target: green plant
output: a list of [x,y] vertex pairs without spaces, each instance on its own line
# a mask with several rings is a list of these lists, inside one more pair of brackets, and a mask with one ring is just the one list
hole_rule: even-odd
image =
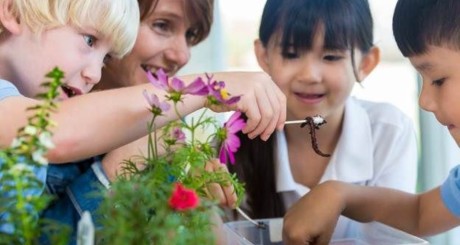
[[[33,112],[33,115],[29,117],[27,125],[19,129],[18,134],[11,146],[5,149],[0,149],[0,194],[0,226],[4,232],[0,234],[0,240],[2,244],[36,244],[41,231],[51,231],[56,228],[55,224],[45,221],[39,220],[39,214],[47,205],[52,198],[44,193],[44,179],[48,162],[44,156],[48,150],[54,147],[51,138],[52,135],[50,129],[54,124],[50,119],[50,113],[57,109],[57,104],[53,101],[58,95],[58,90],[61,85],[63,74],[57,67],[49,73],[45,76],[50,80],[42,84],[43,87],[47,88],[47,92],[39,94],[38,97],[43,102],[27,109]],[[52,244],[65,244],[65,235],[61,232],[62,236],[56,236]]]
[[[198,119],[189,121],[181,120],[172,122],[162,128],[160,135],[154,120],[162,115],[163,111],[169,110],[171,102],[177,114],[177,104],[182,102],[183,96],[206,96],[208,105],[232,104],[239,100],[238,96],[230,96],[226,91],[224,82],[214,81],[211,76],[207,76],[207,84],[199,77],[191,84],[187,86],[177,78],[170,78],[161,69],[154,75],[147,73],[152,84],[167,91],[166,101],[161,102],[156,95],[143,94],[149,103],[153,117],[148,126],[150,132],[147,156],[136,156],[124,162],[124,174],[111,184],[111,187],[104,199],[99,211],[103,228],[98,232],[98,241],[107,244],[211,244],[214,239],[212,217],[217,209],[216,201],[209,199],[207,186],[216,183],[224,186],[233,185],[240,201],[245,192],[235,176],[223,170],[207,171],[205,167],[211,160],[217,157],[216,142],[221,143],[219,154],[220,161],[226,163],[228,159],[233,163],[233,154],[239,146],[239,139],[234,135],[246,124],[239,117],[240,113],[236,112],[223,127],[213,117],[207,117],[204,110]],[[203,140],[198,139],[196,130],[215,128],[214,132]],[[165,153],[159,155],[160,149]],[[185,134],[190,136],[185,140]]]

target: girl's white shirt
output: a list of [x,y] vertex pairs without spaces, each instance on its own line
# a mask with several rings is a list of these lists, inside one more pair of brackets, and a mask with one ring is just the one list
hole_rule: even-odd
[[[363,185],[388,187],[414,193],[416,188],[417,166],[418,160],[416,136],[412,121],[398,109],[390,104],[365,101],[351,97],[346,101],[343,129],[336,148],[319,183],[329,180],[338,180]],[[302,196],[309,192],[309,188],[294,181],[290,168],[286,138],[284,132],[277,132],[277,140],[275,148],[275,171],[277,192],[281,193],[286,208],[288,208]],[[351,236],[354,231],[353,221],[345,217],[340,217],[332,239],[345,238]],[[309,137],[308,128],[304,136]]]

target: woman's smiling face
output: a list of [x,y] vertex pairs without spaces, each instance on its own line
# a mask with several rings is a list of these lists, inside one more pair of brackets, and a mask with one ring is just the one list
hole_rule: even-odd
[[101,83],[97,88],[111,88],[129,86],[148,82],[144,71],[149,70],[153,72],[161,68],[170,75],[174,74],[188,62],[190,58],[190,49],[194,43],[194,30],[186,11],[186,0],[158,0],[153,11],[141,21],[139,31],[135,45],[133,49],[130,53],[120,60],[111,60],[104,69]]

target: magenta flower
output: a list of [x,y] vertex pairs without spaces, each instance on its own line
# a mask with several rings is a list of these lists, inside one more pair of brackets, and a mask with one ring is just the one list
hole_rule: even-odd
[[209,94],[208,99],[211,105],[212,104],[223,104],[230,105],[235,103],[239,101],[241,97],[242,96],[233,96],[231,97],[225,87],[225,82],[212,80],[212,76],[207,75],[208,83]]
[[158,88],[162,89],[167,91],[169,89],[168,80],[168,75],[161,69],[160,69],[155,73],[156,77],[149,71],[147,71],[147,77],[151,84]]
[[172,87],[174,91],[180,91],[184,94],[198,95],[202,96],[208,94],[208,88],[204,82],[201,77],[196,78],[196,79],[186,87],[183,81],[175,77],[172,80]]
[[235,112],[224,125],[224,126],[218,133],[218,137],[222,142],[221,147],[219,153],[219,158],[221,163],[227,163],[229,159],[231,164],[234,164],[235,160],[234,154],[240,146],[240,140],[236,134],[238,132],[247,124],[241,117],[241,112]]
[[167,111],[170,109],[170,105],[166,102],[165,101],[161,102],[156,94],[147,94],[149,93],[145,90],[144,89],[143,94],[148,103],[150,107],[149,109],[154,115],[158,116],[162,114],[162,112]]
[[186,138],[185,134],[181,128],[179,127],[175,127],[171,129],[164,135],[164,143],[168,146],[172,146],[177,144],[181,144],[185,143]]
[[177,128],[174,128],[172,132],[172,136],[176,141],[178,143],[184,143],[186,138],[185,134],[180,127],[175,127]]
[[147,76],[150,83],[159,88],[165,90],[170,94],[166,97],[175,102],[181,101],[182,95],[186,94],[197,95],[208,95],[208,87],[200,77],[199,77],[187,86],[185,86],[185,82],[174,76],[169,84],[169,78],[167,74],[161,69],[159,69],[154,76],[150,71],[147,71]]

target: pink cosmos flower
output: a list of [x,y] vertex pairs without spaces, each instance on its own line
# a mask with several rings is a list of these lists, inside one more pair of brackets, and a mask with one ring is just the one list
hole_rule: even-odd
[[199,198],[197,194],[194,190],[186,188],[180,183],[175,183],[174,189],[168,203],[169,203],[170,207],[174,209],[179,211],[183,211],[190,210],[196,208],[199,204]]
[[235,103],[239,101],[241,97],[242,96],[233,96],[231,97],[225,87],[225,82],[221,81],[213,81],[211,76],[207,74],[209,94],[210,96],[211,104],[223,104],[230,105]]
[[177,144],[181,144],[185,143],[186,138],[185,134],[181,128],[182,127],[175,127],[171,129],[164,136],[164,143],[169,146],[175,145]]
[[186,138],[185,134],[181,128],[179,127],[175,127],[177,128],[174,128],[172,132],[172,136],[176,141],[178,143],[184,143]]
[[162,112],[167,111],[170,109],[170,105],[166,102],[165,101],[161,102],[156,94],[148,94],[148,93],[145,89],[143,92],[143,95],[147,101],[150,107],[149,109],[153,114],[157,116],[162,114]]
[[181,101],[182,95],[186,94],[197,95],[208,95],[208,87],[200,77],[197,78],[191,83],[187,86],[185,86],[185,82],[174,76],[169,84],[169,78],[167,74],[161,69],[159,69],[154,76],[150,71],[147,71],[147,75],[149,82],[156,87],[164,90],[169,93],[168,98],[169,99],[175,102]]
[[224,125],[218,136],[222,141],[221,147],[219,153],[219,158],[221,163],[226,163],[229,159],[231,164],[234,164],[235,160],[234,154],[240,146],[240,140],[236,134],[238,132],[247,124],[241,117],[241,112],[235,112]]

